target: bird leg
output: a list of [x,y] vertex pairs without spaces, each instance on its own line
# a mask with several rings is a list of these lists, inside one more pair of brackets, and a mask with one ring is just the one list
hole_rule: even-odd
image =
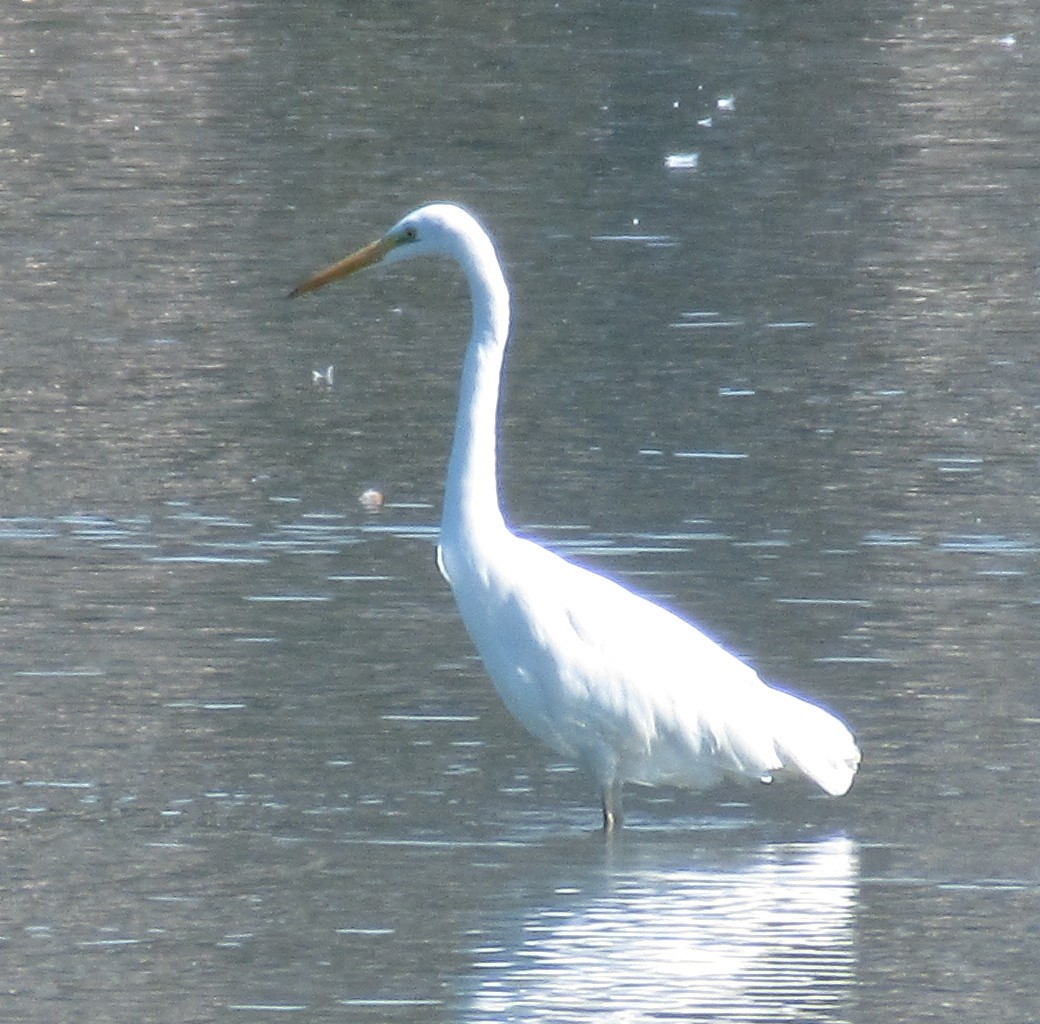
[[622,810],[622,783],[616,780],[603,787],[602,794],[603,829],[606,834],[621,828],[623,819]]

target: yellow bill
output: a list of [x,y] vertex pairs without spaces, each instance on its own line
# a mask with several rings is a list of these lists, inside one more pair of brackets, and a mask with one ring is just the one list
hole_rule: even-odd
[[298,285],[288,294],[292,298],[308,293],[365,268],[381,260],[396,244],[390,237],[384,237],[375,241],[337,262],[318,272],[308,279]]

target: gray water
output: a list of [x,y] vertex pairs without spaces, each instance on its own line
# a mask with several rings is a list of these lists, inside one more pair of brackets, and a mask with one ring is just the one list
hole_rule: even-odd
[[[0,328],[0,699],[0,1018],[7,1021],[940,1021],[1037,1019],[1040,596],[1038,226],[1040,27],[1033,5],[685,3],[165,3],[11,3],[0,17],[4,314]],[[375,273],[303,301],[285,301],[290,286],[432,197],[465,202],[495,231],[513,285],[516,327],[503,406],[502,497],[515,526],[689,614],[763,673],[834,707],[856,730],[865,760],[853,793],[838,802],[800,792],[630,792],[626,833],[605,843],[591,785],[514,725],[481,672],[433,563],[433,545],[468,310],[458,273],[436,261]],[[378,512],[358,499],[370,487],[386,495]]]

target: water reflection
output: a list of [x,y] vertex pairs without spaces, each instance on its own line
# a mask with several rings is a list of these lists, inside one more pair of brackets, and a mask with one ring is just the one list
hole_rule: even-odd
[[854,919],[858,866],[857,845],[845,836],[815,842],[766,844],[751,851],[698,852],[691,867],[637,867],[612,874],[606,891],[590,896],[574,889],[558,889],[553,900],[528,912],[517,934],[504,944],[483,942],[474,951],[481,976],[464,1020],[586,1020],[633,1021],[670,1018],[740,1021],[844,1021],[855,970]]

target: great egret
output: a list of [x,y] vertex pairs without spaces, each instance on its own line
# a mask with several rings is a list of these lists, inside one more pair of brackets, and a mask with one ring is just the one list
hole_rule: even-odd
[[455,432],[448,466],[437,561],[453,592],[461,617],[504,703],[528,730],[562,755],[586,768],[600,788],[605,831],[620,825],[622,782],[675,785],[700,791],[728,777],[766,782],[785,775],[804,775],[832,796],[844,795],[851,785],[861,756],[848,727],[824,709],[763,682],[752,669],[686,621],[606,577],[572,563],[508,529],[500,509],[497,484],[496,437],[501,372],[510,324],[510,296],[491,237],[470,213],[455,205],[437,202],[409,213],[381,238],[307,279],[289,294],[297,297],[378,262],[389,264],[420,255],[446,255],[458,262],[468,281],[473,309],[472,332],[464,360]]

